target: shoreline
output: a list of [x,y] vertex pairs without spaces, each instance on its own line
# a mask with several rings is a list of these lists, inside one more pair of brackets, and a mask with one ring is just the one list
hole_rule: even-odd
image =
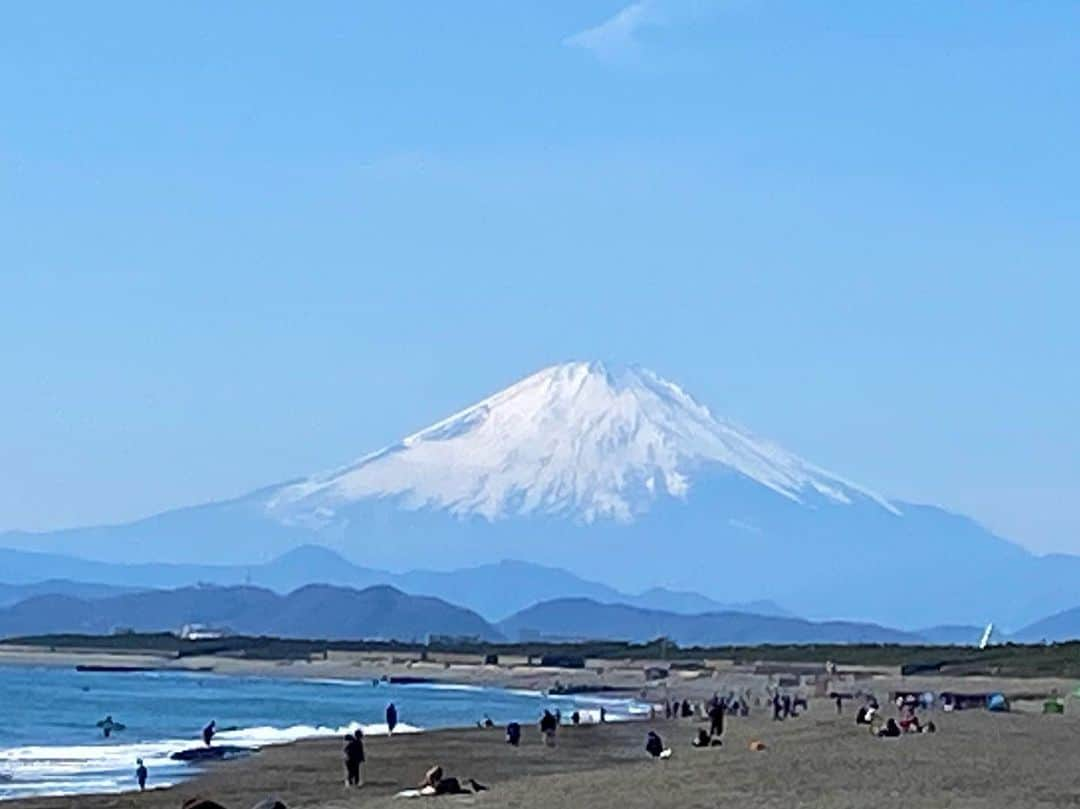
[[325,659],[303,660],[261,660],[219,656],[193,656],[181,658],[147,651],[118,653],[91,649],[51,651],[40,647],[0,646],[0,666],[15,666],[61,668],[91,667],[121,675],[130,670],[146,669],[182,673],[264,677],[299,680],[315,680],[359,682],[372,681],[470,687],[487,687],[547,694],[551,692],[573,696],[604,698],[605,693],[617,698],[641,697],[643,692],[657,689],[656,684],[643,681],[642,670],[653,661],[592,661],[583,670],[529,665],[526,658],[511,658],[489,666],[469,655],[447,655],[448,660],[424,660],[419,650],[412,654],[331,652]]
[[[265,747],[258,756],[212,765],[177,786],[152,791],[17,799],[1,804],[14,809],[174,809],[193,796],[216,801],[228,809],[248,809],[268,796],[282,800],[289,809],[342,809],[361,806],[381,809],[401,806],[398,791],[416,787],[428,768],[438,763],[449,776],[480,781],[490,791],[438,801],[507,807],[549,806],[553,809],[653,809],[670,806],[710,806],[729,803],[750,809],[795,805],[825,809],[976,806],[998,809],[1075,806],[1080,799],[1075,773],[1080,765],[1080,714],[1059,717],[967,711],[935,715],[937,734],[913,734],[897,740],[874,739],[853,723],[853,709],[838,717],[828,700],[815,699],[802,717],[774,723],[766,710],[756,710],[747,718],[731,718],[725,728],[724,747],[693,751],[688,742],[702,724],[694,720],[660,720],[560,728],[555,748],[543,746],[535,726],[525,726],[521,748],[506,746],[501,729],[445,729],[394,737],[372,737],[366,744],[365,786],[359,790],[344,788],[340,739],[313,739]],[[669,761],[655,761],[643,754],[644,735],[655,729],[675,753]],[[764,740],[765,751],[750,749],[753,740]]]
[[[239,693],[265,688],[256,682],[277,683],[276,689],[292,689],[288,683],[308,685],[307,698],[323,699],[309,686],[339,686],[330,692],[343,709],[308,716],[271,714],[224,729],[215,740],[215,746],[246,748],[257,758],[276,746],[340,739],[342,734],[360,728],[370,738],[389,735],[384,723],[364,719],[347,706],[353,699],[369,700],[370,680],[366,671],[359,677],[328,677],[323,670],[308,671],[306,677],[291,676],[293,671],[276,671],[261,664],[211,672],[189,660],[183,665],[139,665],[119,670],[111,664],[86,668],[86,654],[60,653],[6,655],[0,666],[9,670],[44,668],[58,672],[77,688],[82,672],[96,677],[95,693],[105,680],[121,692],[140,687],[141,678],[160,672],[172,673],[171,681],[178,684],[197,677],[199,687],[211,685],[205,678],[251,681]],[[20,742],[0,751],[0,776],[8,768],[17,779],[9,784],[15,793],[0,799],[0,803],[49,797],[81,799],[89,795],[123,795],[134,787],[127,783],[127,759],[145,758],[153,776],[175,784],[187,783],[220,761],[186,763],[172,758],[175,753],[201,747],[197,739],[183,739],[175,730],[185,724],[168,723],[149,735],[113,739],[113,744],[36,739],[23,733]],[[448,713],[426,709],[412,720],[400,724],[395,735],[467,730],[489,711],[497,718],[503,713],[499,730],[511,718],[528,724],[546,703],[560,706],[565,717],[579,710],[585,724],[596,722],[604,705],[611,721],[623,721],[647,714],[648,708],[634,701],[632,694],[551,694],[531,688],[507,688],[491,682],[459,682],[443,679],[413,677],[397,683],[377,681],[377,691],[386,690],[394,702],[459,705]],[[508,695],[527,698],[508,714],[505,707],[499,710]],[[436,697],[439,692],[460,693],[461,697]],[[196,683],[180,686],[187,694]],[[0,793],[9,791],[6,784],[0,783]],[[364,692],[363,698],[348,695]]]

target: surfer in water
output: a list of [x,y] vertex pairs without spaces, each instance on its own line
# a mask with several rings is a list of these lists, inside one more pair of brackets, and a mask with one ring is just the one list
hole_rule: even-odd
[[107,715],[106,718],[98,722],[97,725],[102,731],[104,738],[108,739],[114,731],[118,731],[123,730],[125,726],[120,723],[114,721],[111,715]]
[[207,747],[211,746],[212,740],[216,732],[216,720],[211,720],[208,725],[205,726],[202,731],[202,739]]

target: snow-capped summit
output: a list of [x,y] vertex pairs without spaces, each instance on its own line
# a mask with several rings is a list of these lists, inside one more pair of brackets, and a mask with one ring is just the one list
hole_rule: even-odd
[[[1006,625],[1021,626],[1049,613],[1074,607],[1080,557],[1036,557],[970,521],[928,505],[888,502],[716,416],[676,385],[640,368],[609,368],[597,363],[571,363],[547,368],[455,415],[337,471],[257,490],[241,497],[169,511],[126,524],[40,534],[2,534],[0,546],[115,561],[250,565],[308,543],[333,548],[363,567],[397,571],[466,569],[512,560],[561,569],[620,590],[640,592],[656,586],[699,593],[725,603],[771,598],[804,617],[871,620],[910,627],[981,622],[988,613]],[[529,585],[553,598],[565,595],[559,582],[543,577]],[[492,593],[516,586],[503,568],[491,568]]]
[[265,504],[270,515],[286,523],[313,525],[330,522],[342,505],[370,498],[396,498],[405,509],[443,509],[457,516],[480,516],[491,521],[517,516],[558,515],[588,524],[600,518],[631,522],[658,498],[686,498],[699,471],[719,465],[799,503],[809,495],[847,504],[854,498],[876,500],[883,508],[894,509],[885,501],[713,415],[677,385],[639,367],[610,368],[601,363],[574,362],[549,367],[456,414],[344,468],[283,487],[273,492]]

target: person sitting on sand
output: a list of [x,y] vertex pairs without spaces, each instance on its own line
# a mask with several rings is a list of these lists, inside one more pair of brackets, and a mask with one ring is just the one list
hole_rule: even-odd
[[919,720],[914,710],[911,706],[906,706],[902,709],[899,725],[904,732],[921,732],[921,728]]
[[510,722],[506,728],[506,741],[510,746],[518,747],[520,743],[521,733],[521,729],[519,723],[515,722]]
[[647,753],[654,758],[659,758],[664,749],[662,740],[655,731],[650,731],[647,735],[645,747]]
[[696,737],[691,741],[691,746],[697,748],[704,748],[722,745],[722,741],[718,738],[711,738],[706,730],[699,729]]
[[545,709],[540,721],[539,725],[543,740],[545,745],[551,747],[555,746],[557,726],[558,728],[558,722],[555,716],[549,710]]
[[882,728],[878,730],[876,735],[880,738],[896,738],[901,736],[902,732],[895,719],[890,717]]
[[145,791],[148,774],[147,769],[144,764],[143,759],[137,759],[136,778],[140,791]]
[[216,720],[212,720],[202,729],[202,739],[207,747],[211,746],[212,740],[216,732]]
[[682,703],[681,714],[683,718],[692,718],[694,714],[693,709],[689,701],[684,699]]

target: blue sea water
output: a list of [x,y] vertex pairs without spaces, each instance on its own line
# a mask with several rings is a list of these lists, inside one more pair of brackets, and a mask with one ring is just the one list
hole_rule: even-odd
[[[442,685],[374,685],[372,681],[304,680],[172,672],[82,673],[66,668],[0,667],[0,800],[21,797],[122,791],[135,788],[134,773],[137,758],[143,759],[149,771],[149,786],[163,787],[192,775],[194,767],[169,760],[170,753],[201,745],[200,730],[213,718],[222,729],[214,743],[257,746],[319,736],[336,736],[361,726],[367,734],[386,732],[384,712],[391,701],[399,709],[399,733],[426,729],[471,726],[486,715],[500,725],[512,720],[532,723],[546,707],[558,708],[567,716],[576,708],[592,719],[603,704],[613,719],[643,710],[631,702],[543,695],[530,692]],[[105,740],[96,723],[109,714],[126,728]]]

